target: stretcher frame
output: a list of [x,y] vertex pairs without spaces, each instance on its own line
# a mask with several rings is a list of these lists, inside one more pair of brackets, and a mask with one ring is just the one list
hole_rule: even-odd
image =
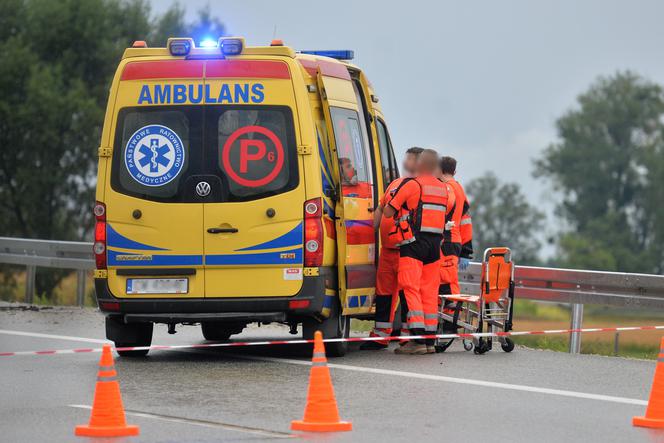
[[[497,332],[509,332],[513,325],[514,279],[514,265],[511,250],[506,247],[495,247],[484,250],[482,266],[480,295],[448,294],[440,294],[438,334],[457,333],[460,328],[466,333]],[[483,354],[492,349],[493,337],[474,338],[472,340],[464,339],[462,344],[467,351],[473,349],[476,354]],[[511,352],[514,348],[514,342],[509,337],[496,337],[505,352]],[[454,339],[437,339],[435,346],[437,352],[443,352],[453,343]],[[504,271],[499,268],[504,265],[510,266],[508,277],[506,282]],[[497,265],[498,269],[493,273],[493,266]],[[453,313],[448,311],[453,308]],[[492,260],[495,258],[503,260]]]

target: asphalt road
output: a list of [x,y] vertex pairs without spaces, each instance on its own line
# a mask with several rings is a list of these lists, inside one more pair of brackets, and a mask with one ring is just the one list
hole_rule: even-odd
[[[355,350],[343,358],[330,360],[331,373],[342,418],[353,422],[353,432],[332,434],[302,434],[289,431],[290,420],[301,418],[305,402],[309,368],[308,349],[291,345],[266,348],[244,348],[233,351],[207,350],[154,351],[146,359],[115,359],[129,423],[141,425],[141,435],[126,441],[165,442],[261,441],[287,439],[322,440],[328,442],[365,441],[462,441],[559,442],[563,441],[608,442],[664,441],[664,432],[631,427],[631,417],[644,414],[655,362],[595,356],[580,356],[518,348],[510,355],[498,350],[479,357],[455,345],[443,355],[400,356],[387,351],[363,352]],[[99,354],[0,357],[0,442],[82,441],[73,436],[73,426],[87,422],[94,389]],[[0,352],[99,346],[104,340],[103,317],[92,309],[60,308],[25,311],[0,304]],[[180,327],[176,335],[167,335],[165,326],[158,325],[153,344],[202,343],[199,327]],[[241,339],[288,337],[286,328],[273,326],[247,329]],[[37,335],[15,335],[12,330]]]

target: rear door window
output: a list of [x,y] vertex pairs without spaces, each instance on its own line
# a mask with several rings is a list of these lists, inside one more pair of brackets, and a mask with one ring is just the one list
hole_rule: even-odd
[[125,108],[119,112],[113,157],[111,181],[112,188],[121,193],[149,200],[162,201],[181,201],[181,190],[186,179],[200,164],[201,140],[201,110],[194,107],[180,107],[173,109],[139,107],[141,108]]
[[209,171],[220,177],[227,192],[225,198],[231,201],[243,201],[252,200],[288,191],[295,188],[298,182],[297,153],[292,114],[288,107],[272,106],[248,107],[216,106],[207,106],[206,111],[207,130],[206,143],[206,165],[214,165],[214,171]]
[[202,201],[244,201],[258,199],[297,188],[298,181],[297,148],[291,109],[285,106],[176,106],[123,108],[119,113],[114,147],[111,186],[117,192],[143,199],[164,202],[202,202],[194,191],[195,184],[212,176],[219,177],[221,191],[212,193]]

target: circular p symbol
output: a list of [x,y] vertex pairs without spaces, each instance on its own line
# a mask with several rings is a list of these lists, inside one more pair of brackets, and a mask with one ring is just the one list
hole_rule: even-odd
[[[222,147],[222,165],[229,178],[242,186],[253,187],[263,186],[276,178],[283,168],[284,160],[284,150],[281,142],[274,132],[262,126],[247,126],[238,129],[231,134]],[[268,164],[267,171],[257,178],[252,176],[252,165],[260,164],[261,169],[265,169],[265,165]],[[231,160],[231,152],[235,149],[239,149],[239,164],[234,166]],[[254,134],[259,134],[267,138],[267,140],[248,137]]]

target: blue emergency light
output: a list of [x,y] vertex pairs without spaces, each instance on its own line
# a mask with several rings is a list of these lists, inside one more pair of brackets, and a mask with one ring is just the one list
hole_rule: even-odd
[[322,56],[333,58],[339,60],[353,60],[354,56],[354,50],[303,50],[299,52],[303,54]]

